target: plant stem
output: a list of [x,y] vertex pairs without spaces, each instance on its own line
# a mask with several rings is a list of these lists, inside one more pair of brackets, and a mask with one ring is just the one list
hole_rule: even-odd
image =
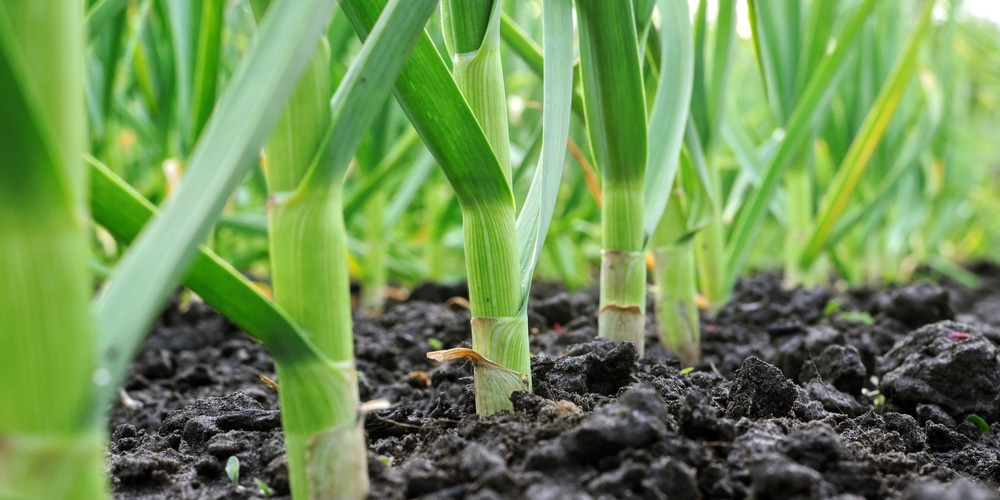
[[696,296],[694,246],[689,241],[681,243],[653,248],[655,260],[654,279],[656,286],[656,313],[661,344],[679,355],[683,366],[692,366],[700,362],[700,329]]
[[[358,426],[358,392],[353,350],[353,337],[347,256],[346,230],[343,218],[342,178],[323,189],[300,189],[318,151],[330,120],[329,47],[324,40],[314,54],[267,144],[269,205],[268,214],[271,275],[275,301],[307,333],[327,360],[278,365],[291,487],[293,494],[314,496],[335,491],[343,498],[361,498],[367,493],[368,481],[362,430]],[[310,474],[309,469],[316,463],[310,447],[324,448],[326,439],[337,439],[342,459],[324,464],[337,469]],[[313,403],[305,399],[289,399],[289,395],[308,392],[308,386],[320,381],[330,395],[323,400],[339,403],[329,408],[312,408]],[[339,479],[335,490],[316,482],[331,475]],[[360,442],[361,450],[345,451],[357,447]]]
[[645,315],[645,259],[643,225],[647,138],[645,102],[638,52],[638,44],[631,2],[608,2],[576,1],[580,41],[581,79],[583,84],[587,127],[594,156],[602,174],[602,254],[599,335],[613,340],[634,342],[641,357],[644,349]]
[[[527,377],[530,391],[530,357],[526,316],[520,314],[521,296],[518,237],[515,227],[516,211],[514,205],[505,201],[487,205],[463,206],[463,222],[472,320],[473,350],[487,359]],[[500,0],[445,0],[442,4],[442,16],[452,24],[444,28],[451,33],[455,81],[482,129],[499,163],[509,189],[511,177],[506,97],[499,48]],[[478,415],[487,415],[512,407],[509,397],[514,390],[525,390],[524,384],[512,377],[502,377],[492,370],[477,368],[475,372],[476,403]]]
[[642,249],[641,227],[643,218],[643,186],[619,186],[610,179],[603,185],[602,226],[602,263],[600,277],[600,292],[599,335],[617,342],[635,342],[640,358],[644,351],[645,326],[646,278],[645,255]]
[[[482,356],[527,378],[527,387],[508,378],[498,378],[491,371],[476,370],[476,397],[477,414],[489,415],[501,410],[511,410],[510,394],[517,390],[530,390],[530,356],[526,316],[520,315],[520,279],[515,214],[513,204],[493,207],[463,208],[463,223],[472,323],[473,349]],[[491,381],[481,379],[490,376]]]
[[387,251],[386,245],[385,208],[388,202],[385,190],[376,190],[365,203],[364,211],[366,224],[365,229],[366,251],[360,302],[359,307],[361,311],[369,315],[376,315],[381,313],[384,306],[388,277],[386,261]]
[[88,406],[94,392],[96,340],[90,308],[92,285],[87,262],[89,250],[85,210],[86,171],[79,153],[84,150],[86,130],[83,96],[84,24],[82,3],[47,1],[19,1],[0,4],[0,122],[5,126],[0,138],[0,242],[0,269],[5,270],[0,285],[0,316],[3,320],[0,351],[9,355],[0,366],[0,377],[6,385],[0,393],[0,496],[7,498],[100,498],[108,495],[102,458],[106,438],[104,422],[94,420]]
[[784,285],[790,288],[801,285],[806,286],[816,285],[821,277],[821,266],[814,266],[810,269],[803,269],[800,265],[800,259],[811,229],[813,225],[812,215],[814,211],[812,190],[813,186],[813,178],[807,164],[807,155],[802,155],[801,161],[789,170],[784,179],[788,202],[788,224],[784,250],[785,265],[784,270]]

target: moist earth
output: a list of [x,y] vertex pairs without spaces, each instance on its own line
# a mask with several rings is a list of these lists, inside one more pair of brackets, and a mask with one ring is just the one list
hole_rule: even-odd
[[[467,296],[467,288],[426,284],[413,289],[406,301],[390,301],[383,315],[354,319],[361,400],[386,398],[393,406],[365,415],[372,498],[540,499],[633,498],[816,498],[997,499],[1000,471],[1000,267],[983,263],[969,269],[982,279],[977,289],[964,288],[945,279],[883,289],[783,289],[779,273],[758,274],[740,282],[732,299],[713,320],[701,319],[703,361],[691,370],[658,343],[650,302],[646,356],[638,360],[635,346],[596,339],[598,297],[595,291],[567,292],[555,285],[535,285],[529,304],[534,392],[512,395],[514,410],[487,417],[475,416],[471,367],[462,362],[433,366],[424,356],[427,351],[470,345],[469,312],[451,298]],[[275,378],[272,360],[259,344],[202,303],[174,304],[166,309],[137,357],[111,416],[108,466],[116,499],[212,499],[288,497],[288,479],[276,392],[260,378]],[[241,464],[236,485],[225,472],[231,456]]]

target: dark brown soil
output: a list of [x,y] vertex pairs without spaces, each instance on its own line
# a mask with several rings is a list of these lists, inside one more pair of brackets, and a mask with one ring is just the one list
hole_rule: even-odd
[[[469,312],[442,303],[464,289],[420,286],[405,303],[391,303],[382,317],[355,319],[361,399],[388,398],[394,406],[366,416],[373,498],[672,498],[830,498],[999,499],[1000,459],[1000,268],[983,264],[972,269],[984,279],[978,290],[925,282],[884,291],[853,290],[841,295],[826,289],[782,290],[778,275],[764,273],[741,282],[734,298],[711,323],[702,323],[704,361],[689,373],[657,343],[652,315],[648,324],[646,358],[636,359],[636,348],[595,339],[597,296],[591,292],[568,293],[551,286],[536,286],[530,304],[535,394],[515,393],[515,411],[486,418],[475,417],[469,365],[433,366],[423,358],[426,351],[468,345]],[[169,307],[144,345],[112,416],[109,464],[116,499],[200,499],[264,497],[255,479],[267,484],[276,497],[288,497],[288,488],[276,395],[258,376],[274,377],[272,361],[260,345],[203,305],[194,304],[184,312]],[[239,486],[232,485],[224,469],[231,455],[240,460]],[[993,426],[986,434],[966,418],[972,413]]]

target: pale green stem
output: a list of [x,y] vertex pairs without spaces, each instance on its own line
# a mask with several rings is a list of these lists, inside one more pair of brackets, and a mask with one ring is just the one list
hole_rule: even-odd
[[[712,205],[712,216],[706,227],[696,234],[694,240],[697,272],[699,289],[708,303],[708,315],[712,318],[729,299],[732,291],[729,286],[730,278],[727,273],[728,263],[726,252],[726,228],[722,218],[721,203],[717,196]],[[718,168],[713,168],[708,171],[713,185],[713,192],[722,194]]]
[[[346,233],[342,213],[342,187],[335,186],[326,191],[303,191],[284,200],[272,201],[269,215],[272,280],[275,300],[309,335],[336,368],[336,377],[331,379],[286,378],[279,373],[280,384],[311,384],[322,379],[341,404],[325,410],[332,413],[331,418],[314,421],[301,418],[301,429],[292,430],[290,421],[307,411],[300,405],[306,403],[282,404],[285,410],[286,441],[293,492],[316,492],[308,482],[318,480],[316,476],[308,474],[306,446],[309,440],[337,429],[340,436],[351,443],[360,438],[361,428],[357,426],[358,392],[353,350],[353,336],[347,264]],[[326,471],[320,477],[338,477],[338,491],[349,492],[367,490],[367,463],[356,455],[354,459],[336,462],[343,469]],[[282,370],[299,369],[293,365]]]
[[602,224],[602,263],[600,277],[600,291],[599,336],[619,342],[634,342],[641,357],[644,352],[645,326],[646,271],[642,237],[643,207],[643,187],[641,183],[616,183],[614,178],[607,178],[603,187]]
[[[358,392],[354,358],[346,231],[343,215],[343,179],[337,179],[331,185],[308,189],[301,186],[319,149],[330,119],[329,46],[323,38],[267,143],[269,200],[268,205],[269,244],[272,284],[275,301],[308,335],[325,359],[292,362],[283,357],[277,364],[291,488],[294,496],[308,498],[363,498],[369,488],[362,430],[358,426]],[[326,450],[329,446],[340,451],[340,459],[329,456]],[[337,477],[337,484],[325,484],[324,478]]]
[[385,190],[375,190],[366,202],[364,207],[365,219],[366,252],[363,267],[363,280],[361,290],[360,310],[370,315],[380,314],[383,310],[387,286],[386,243],[386,236],[384,220],[385,208],[388,202]]
[[[496,379],[494,372],[477,370],[477,414],[487,415],[512,408],[509,395],[516,390],[530,390],[530,356],[527,331],[527,319],[520,310],[521,294],[517,240],[513,206],[463,208],[463,219],[473,336],[473,350],[489,360],[522,375],[528,384],[521,383],[508,377]],[[492,380],[482,380],[487,376]]]
[[86,129],[83,86],[84,34],[83,2],[6,1],[0,4],[0,149],[0,267],[4,271],[0,286],[0,353],[6,354],[0,372],[4,386],[0,391],[0,498],[100,498],[108,496],[102,457],[106,438],[104,418],[96,422],[89,408],[95,392],[94,381],[107,379],[109,375],[96,373],[93,353],[97,340],[89,305],[93,286],[87,264],[89,249],[86,206],[87,172],[80,154],[85,148]]
[[[515,227],[516,208],[511,205],[463,207],[463,221],[473,334],[473,349],[488,360],[521,374],[521,379],[501,375],[500,371],[485,369],[478,365],[475,379],[477,414],[484,415],[511,409],[510,394],[516,390],[530,390],[530,358],[526,312],[521,310],[521,299],[518,239]],[[455,1],[445,0],[442,12],[450,26],[453,55],[453,73],[457,85],[481,127],[502,169],[508,185],[511,181],[507,108],[499,46],[500,0]]]
[[677,354],[684,366],[692,366],[700,362],[700,329],[696,296],[695,267],[694,251],[692,244],[688,242],[658,247],[653,249],[655,261],[654,280],[656,287],[656,315],[659,328],[660,341],[664,346]]
[[790,288],[800,285],[807,286],[813,286],[822,281],[822,266],[813,266],[809,269],[802,269],[799,264],[802,252],[812,229],[814,208],[812,191],[813,179],[807,164],[806,154],[801,161],[789,170],[784,179],[788,205],[787,209],[788,219],[787,233],[784,246],[785,270],[784,285]]

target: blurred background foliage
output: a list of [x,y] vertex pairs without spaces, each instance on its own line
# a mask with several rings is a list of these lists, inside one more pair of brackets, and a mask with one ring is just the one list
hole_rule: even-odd
[[[909,279],[922,265],[959,279],[968,278],[957,264],[983,258],[1000,260],[1000,129],[1000,30],[992,21],[972,15],[958,0],[936,2],[928,38],[921,44],[915,73],[827,245],[810,267],[824,276],[834,273],[852,284]],[[214,102],[255,32],[256,24],[248,1],[210,2],[131,0],[109,20],[87,49],[86,80],[91,152],[157,205],[171,195]],[[349,236],[351,274],[356,280],[410,285],[426,280],[453,282],[464,279],[461,218],[456,198],[394,100],[389,99],[359,151],[346,180],[345,215]],[[806,152],[811,209],[815,213],[916,21],[920,1],[880,0],[851,52],[849,65],[813,132]],[[760,161],[767,161],[786,132],[772,108],[750,34],[746,2],[736,2],[737,21],[728,88],[723,101],[723,137],[710,160],[719,180],[722,222],[733,222],[758,179]],[[537,273],[541,279],[561,281],[571,288],[595,286],[600,258],[599,189],[579,108],[575,110],[560,196]],[[540,147],[541,82],[529,42],[541,40],[540,1],[505,1],[503,60],[506,78],[515,198],[523,202]],[[207,245],[249,276],[267,283],[266,158],[262,156],[230,200]],[[779,188],[749,253],[747,270],[786,267],[783,255],[790,217],[783,200],[789,194]],[[333,61],[330,70],[334,86],[361,45],[343,14],[338,11],[328,29]],[[94,265],[99,275],[123,250],[99,226],[94,233]],[[860,0],[837,2],[831,22],[835,33]],[[426,28],[445,54],[439,19]],[[705,4],[709,30],[715,29],[715,1]],[[700,2],[691,0],[693,16]]]

